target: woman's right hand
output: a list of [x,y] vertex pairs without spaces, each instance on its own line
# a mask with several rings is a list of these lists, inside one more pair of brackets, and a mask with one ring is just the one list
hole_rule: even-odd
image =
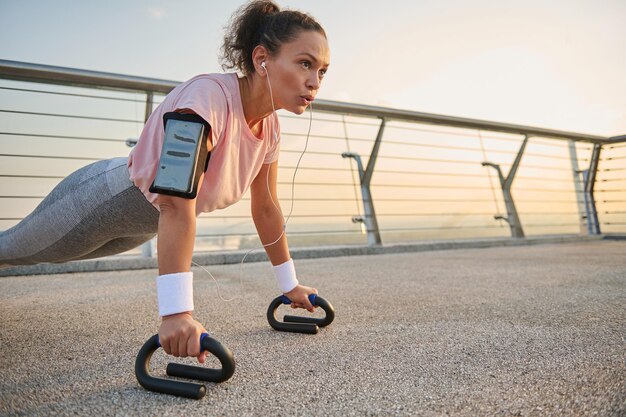
[[314,288],[308,287],[299,284],[289,292],[284,294],[286,296],[292,301],[291,306],[293,308],[304,308],[310,312],[314,312],[316,307],[313,306],[308,298],[312,294],[318,294],[318,290]]
[[207,333],[206,329],[200,323],[193,319],[191,312],[185,312],[162,317],[162,321],[158,332],[160,344],[165,352],[176,357],[187,357],[189,356],[196,357],[199,363],[204,364],[208,351],[200,352],[200,337],[202,333]]

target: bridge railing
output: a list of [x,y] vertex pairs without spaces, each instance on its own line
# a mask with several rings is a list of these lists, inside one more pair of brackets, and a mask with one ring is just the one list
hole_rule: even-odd
[[[310,113],[297,116],[280,111],[282,141],[278,184],[282,210],[286,215],[292,212],[288,225],[288,236],[291,246],[350,244],[378,244],[404,241],[561,234],[623,233],[626,229],[626,150],[625,137],[611,138],[518,125],[339,102],[315,100],[311,137],[306,141]],[[8,229],[32,211],[44,196],[69,173],[96,160],[127,156],[149,114],[178,83],[172,81],[0,60],[0,230]],[[260,246],[250,215],[250,202],[247,194],[240,203],[223,210],[199,216],[196,249],[200,251],[246,248]],[[292,187],[293,174],[306,144],[306,149]],[[144,246],[143,254],[150,255],[152,250]]]

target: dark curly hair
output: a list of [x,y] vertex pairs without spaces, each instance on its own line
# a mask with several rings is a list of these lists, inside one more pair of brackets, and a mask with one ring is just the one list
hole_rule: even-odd
[[326,33],[319,23],[311,16],[305,13],[293,10],[281,10],[272,0],[256,0],[244,5],[234,13],[226,30],[222,47],[221,61],[223,70],[236,69],[246,76],[254,72],[254,67],[252,59],[252,52],[257,45],[265,46],[271,55],[276,55],[279,51],[282,44],[294,40],[301,31],[308,30],[316,31],[326,37]]

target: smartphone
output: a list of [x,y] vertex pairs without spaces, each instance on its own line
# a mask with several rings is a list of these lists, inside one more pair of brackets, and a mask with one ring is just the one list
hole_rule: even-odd
[[150,188],[150,192],[177,196],[190,199],[196,198],[197,186],[201,175],[206,169],[209,157],[206,141],[210,130],[209,124],[198,115],[181,114],[174,112],[169,112],[163,115],[164,123],[164,140],[155,180]]

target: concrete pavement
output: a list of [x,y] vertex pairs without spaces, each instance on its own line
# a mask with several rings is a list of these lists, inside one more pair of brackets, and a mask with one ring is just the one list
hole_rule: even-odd
[[[229,382],[208,385],[206,398],[197,401],[146,392],[134,378],[134,358],[142,343],[157,330],[154,270],[97,272],[0,278],[0,415],[258,416],[474,415],[626,415],[626,241],[603,241],[340,257],[296,261],[300,282],[316,287],[336,307],[336,321],[315,336],[274,332],[265,321],[266,306],[278,294],[267,262],[245,264],[240,287],[238,265],[221,265],[208,267],[219,281],[222,298],[238,297],[227,303],[218,296],[215,283],[202,271],[195,267],[195,315],[214,337],[233,350],[238,367]],[[153,373],[163,376],[167,358],[159,351],[154,358]]]

